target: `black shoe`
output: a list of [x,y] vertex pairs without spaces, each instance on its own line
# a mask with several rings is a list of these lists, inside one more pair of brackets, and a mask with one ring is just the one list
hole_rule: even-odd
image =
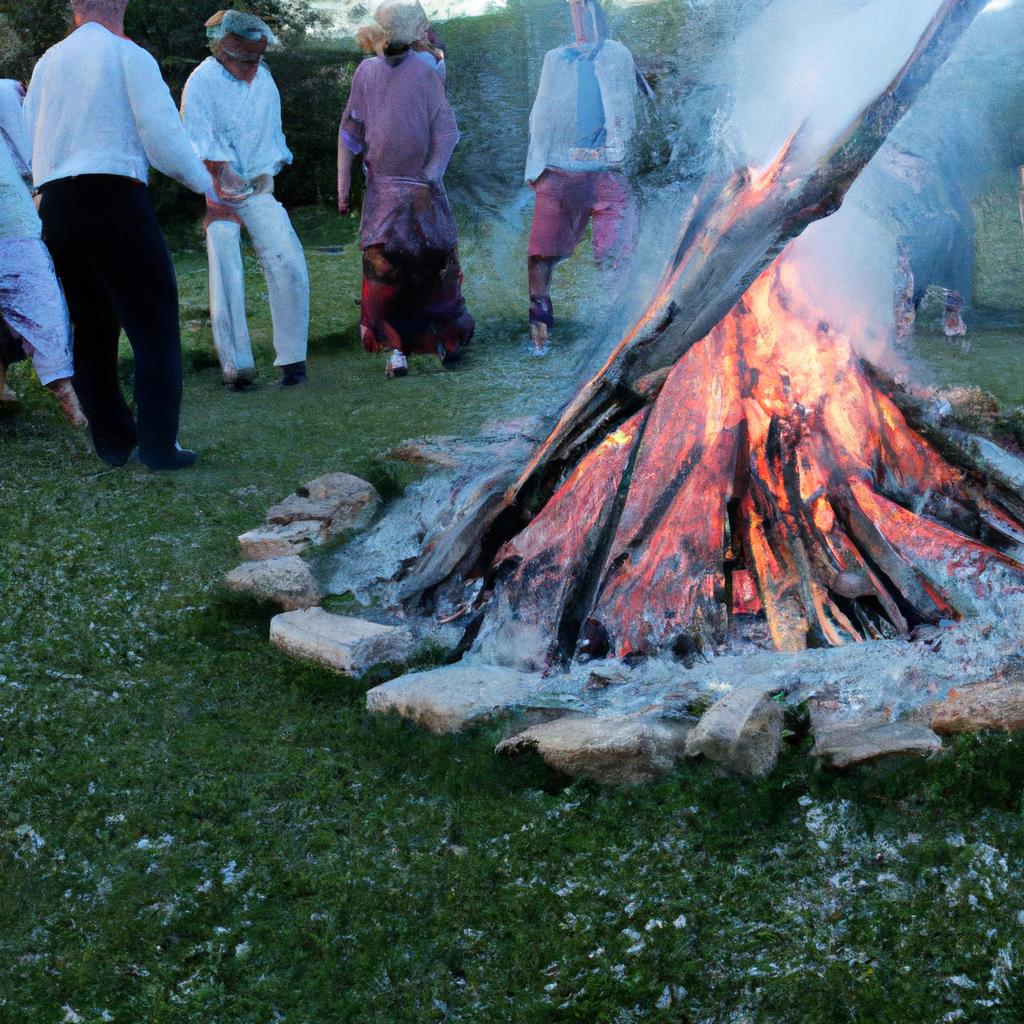
[[282,376],[276,383],[278,387],[289,387],[304,384],[308,382],[306,366],[305,360],[297,363],[287,364],[281,366]]
[[241,370],[234,371],[230,376],[226,376],[224,380],[225,387],[229,390],[240,392],[253,390],[259,386],[258,379],[258,373],[255,367],[248,367]]
[[137,455],[137,450],[134,446],[126,451],[122,449],[101,448],[97,447],[97,455],[104,463],[113,468],[121,468],[133,460]]
[[174,448],[166,455],[156,459],[140,458],[143,464],[152,471],[174,471],[191,467],[198,459],[197,453],[191,450],[183,449],[176,443]]

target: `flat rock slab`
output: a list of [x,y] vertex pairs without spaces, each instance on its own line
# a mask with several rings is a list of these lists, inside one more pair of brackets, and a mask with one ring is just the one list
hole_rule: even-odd
[[533,749],[551,766],[567,775],[584,777],[606,785],[629,785],[651,782],[671,772],[679,758],[683,756],[686,738],[692,729],[691,725],[643,716],[569,716],[531,727],[502,741],[496,748],[496,753],[510,755]]
[[394,712],[428,730],[437,733],[455,733],[475,724],[530,705],[531,698],[544,690],[542,677],[500,667],[457,664],[428,671],[409,674],[374,688],[367,693],[367,709],[373,712]]
[[339,509],[339,502],[333,498],[314,498],[293,493],[267,511],[267,523],[273,525],[283,525],[305,520],[328,522]]
[[297,489],[297,494],[315,499],[338,498],[350,504],[358,504],[379,501],[379,495],[375,488],[368,482],[351,474],[339,472],[322,475]]
[[783,711],[779,704],[769,696],[770,688],[756,686],[737,689],[716,701],[703,715],[686,740],[686,753],[690,756],[702,755],[735,773],[752,778],[760,778],[769,774],[776,766],[780,750],[783,722]]
[[298,554],[310,546],[323,543],[327,535],[324,522],[315,520],[299,520],[285,524],[267,525],[240,535],[238,539],[242,557],[248,560],[264,560]]
[[297,489],[295,493],[271,508],[266,516],[269,525],[283,525],[301,521],[319,521],[325,524],[329,535],[334,536],[344,531],[361,529],[370,524],[381,503],[381,497],[373,486],[360,478],[344,473],[332,473],[319,477]]
[[812,714],[812,727],[815,733],[815,745],[810,753],[839,770],[895,756],[930,756],[940,753],[943,748],[942,740],[927,726],[920,723],[904,721],[879,723],[867,721],[816,722]]
[[1024,729],[1024,678],[1012,679],[1008,679],[977,684],[951,691],[945,700],[930,709],[930,726],[937,734],[952,734],[985,730],[1016,731]]
[[322,595],[308,564],[296,555],[243,563],[224,577],[224,584],[230,591],[265,601],[271,602],[286,610],[305,609],[318,604],[322,599]]
[[378,663],[405,661],[414,653],[415,641],[410,631],[404,628],[379,624],[356,618],[337,615],[318,608],[278,615],[271,621],[270,638],[273,644],[292,656],[312,662],[346,675],[356,675]]

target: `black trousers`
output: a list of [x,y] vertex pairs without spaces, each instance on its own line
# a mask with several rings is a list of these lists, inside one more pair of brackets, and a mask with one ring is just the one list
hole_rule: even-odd
[[[182,390],[182,371],[177,281],[171,257],[146,187],[130,178],[107,175],[85,175],[57,180],[41,187],[41,215],[44,239],[50,251],[67,300],[73,327],[75,372],[74,385],[91,428],[94,444],[101,457],[125,457],[137,443],[143,462],[165,459],[177,440]],[[117,376],[118,340],[123,327],[134,353],[134,396],[137,424],[121,390]]]

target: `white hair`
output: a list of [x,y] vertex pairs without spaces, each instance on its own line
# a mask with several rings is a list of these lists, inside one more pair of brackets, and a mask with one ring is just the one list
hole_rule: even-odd
[[399,49],[410,46],[424,36],[429,26],[427,15],[418,0],[385,0],[377,8],[374,14],[375,20],[385,31],[387,47]]

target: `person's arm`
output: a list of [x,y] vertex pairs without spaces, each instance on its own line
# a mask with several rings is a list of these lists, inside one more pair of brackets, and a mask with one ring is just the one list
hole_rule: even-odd
[[428,96],[431,107],[431,147],[424,170],[424,175],[428,182],[439,183],[443,177],[460,136],[454,113],[445,95],[443,83],[435,75],[428,79]]
[[337,181],[338,195],[338,212],[344,215],[350,213],[350,202],[352,171],[356,155],[349,147],[344,137],[343,133],[339,133],[338,146],[338,177]]
[[272,87],[271,91],[272,116],[274,127],[275,146],[278,150],[277,159],[279,172],[281,168],[292,165],[294,160],[293,154],[288,147],[286,138],[283,129],[282,106],[279,91],[268,69],[264,66],[260,69],[269,79]]
[[356,156],[362,153],[365,137],[364,119],[366,115],[364,103],[362,83],[363,75],[361,63],[354,74],[349,96],[339,129],[338,140],[338,212],[344,215],[350,213],[350,198],[352,178],[352,170]]
[[528,185],[533,186],[544,170],[547,164],[552,114],[551,106],[554,89],[554,67],[555,51],[550,51],[545,55],[537,92],[530,116],[529,125],[529,143],[525,173],[525,179]]
[[169,90],[160,73],[156,61],[145,51],[136,47],[125,51],[124,62],[125,81],[133,117],[148,160],[153,167],[199,194],[209,194],[214,186],[211,176],[191,145]]
[[606,150],[609,162],[620,165],[627,159],[636,127],[636,105],[635,100],[637,93],[635,64],[629,50],[620,44],[615,44],[613,51],[614,60],[599,66],[599,83],[605,112],[606,132]]
[[45,54],[36,65],[33,72],[23,104],[23,113],[26,125],[30,156],[34,145],[36,132],[41,75],[41,71],[47,59]]

